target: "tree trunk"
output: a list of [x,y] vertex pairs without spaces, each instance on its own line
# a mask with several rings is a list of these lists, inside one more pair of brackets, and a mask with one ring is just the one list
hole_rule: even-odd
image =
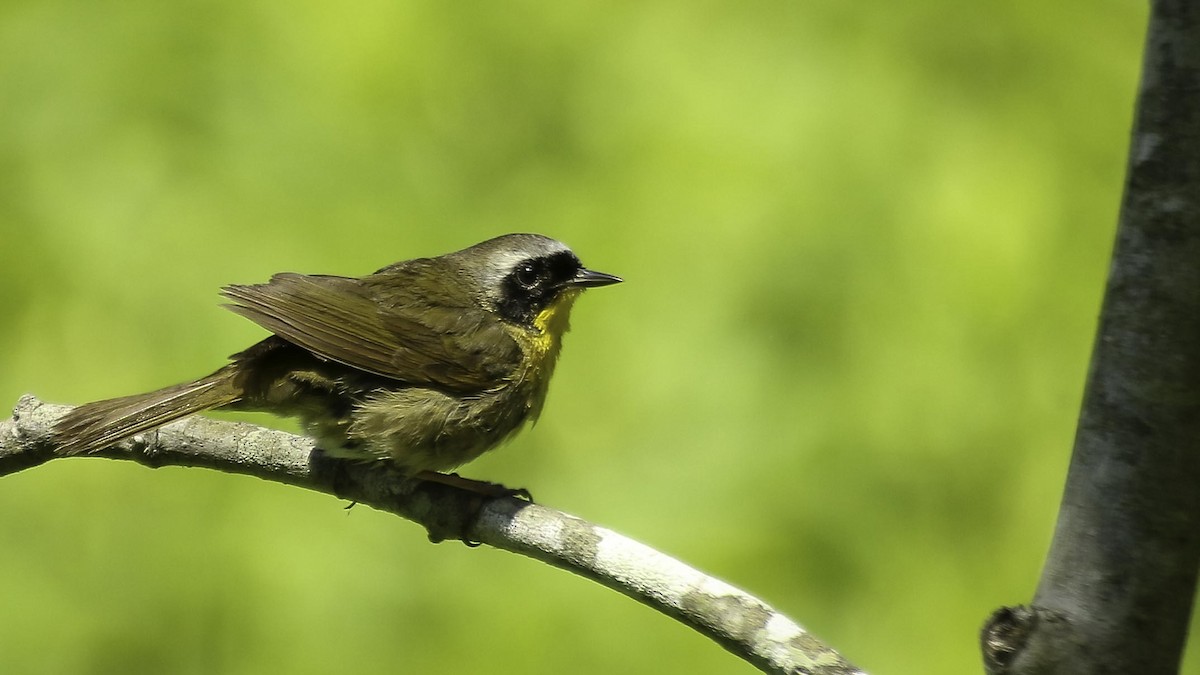
[[983,645],[988,673],[1105,673],[1172,674],[1178,672],[1200,568],[1200,3],[1184,0],[1153,1],[1119,228],[1071,463],[1053,542],[1032,606],[997,610],[984,630]]

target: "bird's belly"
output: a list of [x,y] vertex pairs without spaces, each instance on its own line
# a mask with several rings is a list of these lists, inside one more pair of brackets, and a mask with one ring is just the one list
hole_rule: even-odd
[[366,397],[350,411],[348,418],[333,424],[307,419],[310,432],[317,437],[323,449],[335,455],[390,460],[407,473],[413,474],[424,470],[446,471],[469,461],[506,440],[540,409],[545,388],[517,381],[474,396],[457,396],[430,389],[412,388],[376,391]]

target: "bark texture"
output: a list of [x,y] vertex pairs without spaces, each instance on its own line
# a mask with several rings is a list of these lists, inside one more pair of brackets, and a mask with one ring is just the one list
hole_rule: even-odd
[[985,660],[990,673],[1106,673],[1173,674],[1178,672],[1200,568],[1200,4],[1190,0],[1157,0],[1152,7],[1119,227],[1073,453],[1054,538],[1032,606],[997,610],[983,632]]

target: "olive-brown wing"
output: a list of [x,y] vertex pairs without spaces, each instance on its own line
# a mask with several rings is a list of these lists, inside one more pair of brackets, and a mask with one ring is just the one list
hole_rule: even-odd
[[496,316],[461,302],[448,306],[445,299],[421,294],[414,284],[391,283],[384,294],[378,285],[347,277],[285,273],[275,275],[267,284],[224,287],[222,294],[234,302],[227,307],[275,334],[323,358],[389,378],[417,385],[430,385],[463,393],[491,388],[510,376],[520,363],[521,350]]

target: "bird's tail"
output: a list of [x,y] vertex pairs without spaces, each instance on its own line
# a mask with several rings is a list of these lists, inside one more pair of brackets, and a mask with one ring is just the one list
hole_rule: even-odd
[[58,444],[57,452],[61,455],[76,455],[94,452],[138,433],[153,429],[191,414],[229,404],[240,399],[242,391],[235,381],[235,369],[231,366],[227,366],[204,378],[142,394],[93,402],[74,408],[55,423],[53,432]]

